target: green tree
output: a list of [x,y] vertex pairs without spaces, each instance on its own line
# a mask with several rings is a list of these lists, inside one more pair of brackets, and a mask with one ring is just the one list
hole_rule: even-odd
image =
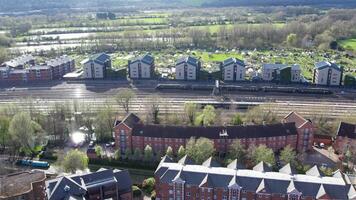
[[273,150],[269,148],[265,145],[260,145],[257,147],[252,147],[250,150],[250,148],[247,150],[252,152],[248,155],[250,155],[250,159],[256,164],[262,161],[263,161],[271,165],[274,165],[275,163],[275,159]]
[[146,145],[145,149],[144,150],[144,160],[147,161],[152,161],[153,157],[153,151],[151,146],[150,145]]
[[87,169],[89,160],[86,154],[76,149],[74,150],[70,150],[64,158],[62,165],[65,171],[67,172],[74,173],[79,169],[79,170],[83,170]]
[[256,106],[248,110],[246,114],[245,115],[245,121],[250,122],[256,124],[270,123],[274,123],[278,122],[278,118],[274,110],[273,110],[271,105],[264,105],[262,106]]
[[171,146],[168,146],[166,151],[166,155],[172,158],[173,156],[173,150]]
[[287,45],[291,47],[295,47],[297,44],[298,39],[296,34],[292,33],[287,36],[287,40],[285,41],[287,41]]
[[240,162],[243,162],[246,153],[245,150],[239,140],[234,140],[232,144],[230,145],[228,153],[228,158],[233,159],[231,160],[237,159],[239,163]]
[[206,138],[199,138],[197,139],[193,138],[189,138],[191,139],[187,142],[186,149],[186,154],[192,158],[196,163],[201,163],[210,157],[215,153],[214,145],[213,141],[210,140]]
[[155,183],[155,179],[152,177],[145,179],[142,183],[142,188],[147,194],[151,194],[154,190]]
[[1,63],[5,62],[8,58],[8,51],[4,48],[0,47],[0,63]]
[[196,117],[195,121],[195,125],[200,126],[208,126],[213,125],[213,124],[216,120],[216,114],[214,106],[208,105],[206,106],[205,106],[202,112]]
[[8,144],[10,137],[9,133],[9,129],[10,119],[8,117],[4,116],[0,116],[0,144],[2,147],[2,149],[6,149],[5,148]]
[[104,152],[102,147],[99,145],[95,145],[95,149],[94,147],[96,155],[100,158],[101,156],[102,158],[103,152]]
[[96,136],[98,141],[101,142],[105,142],[111,139],[112,137],[113,128],[114,118],[112,110],[110,107],[108,107],[98,112],[94,123]]
[[198,110],[197,104],[190,102],[188,102],[184,104],[184,110],[186,117],[188,120],[189,124],[194,125],[194,121],[196,116],[196,114]]
[[186,153],[185,150],[184,146],[180,146],[178,150],[177,155],[178,159],[180,159],[185,156]]
[[140,160],[142,155],[142,153],[140,149],[139,148],[135,148],[134,151],[133,156],[132,154],[132,159],[135,160]]
[[124,155],[125,159],[131,159],[132,153],[132,152],[130,148],[126,148],[125,150],[125,154]]
[[135,92],[131,89],[123,89],[119,91],[115,98],[115,99],[119,105],[123,108],[126,113],[129,113],[130,107],[130,105],[132,101],[136,96]]
[[152,123],[154,124],[158,124],[160,123],[159,116],[160,109],[159,106],[160,102],[160,98],[158,96],[154,96],[153,98],[152,96],[152,102],[150,112],[152,113],[150,113],[152,117]]
[[121,153],[120,148],[116,150],[115,150],[114,154],[114,158],[115,160],[119,160],[121,157]]
[[231,124],[235,125],[239,125],[243,124],[243,122],[240,115],[237,113],[236,113],[231,120]]
[[280,153],[280,160],[284,162],[285,164],[290,163],[291,165],[295,165],[296,159],[296,153],[290,145],[287,145],[287,146],[283,148],[283,149]]

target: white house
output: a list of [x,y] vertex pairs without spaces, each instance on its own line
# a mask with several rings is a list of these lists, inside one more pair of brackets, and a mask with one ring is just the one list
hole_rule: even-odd
[[246,69],[245,70],[246,65],[245,65],[244,61],[236,58],[228,58],[221,63],[221,67],[222,77],[224,81],[242,81],[245,79]]
[[341,85],[342,80],[343,68],[338,65],[332,62],[322,61],[320,62],[315,63],[314,71],[313,82],[314,83],[318,85],[332,85],[334,86]]
[[82,61],[81,63],[83,66],[83,77],[87,79],[105,78],[106,76],[106,71],[109,69],[111,69],[111,60],[110,56],[104,53],[101,53],[93,55],[92,56]]
[[153,78],[154,74],[154,59],[151,55],[147,54],[145,56],[139,57],[132,61],[129,61],[128,64],[128,69],[129,77],[133,79],[148,79]]
[[197,80],[199,76],[199,72],[201,67],[201,63],[200,60],[190,56],[186,57],[185,57],[178,59],[178,61],[176,63],[176,70],[175,68],[176,78],[178,80]]
[[263,64],[262,67],[262,79],[266,81],[273,81],[292,82],[300,82],[301,80],[300,73],[301,75],[301,70],[299,65],[295,64],[291,65],[281,64]]

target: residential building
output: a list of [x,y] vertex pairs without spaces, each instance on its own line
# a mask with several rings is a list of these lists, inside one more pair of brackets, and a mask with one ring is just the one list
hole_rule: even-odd
[[84,73],[83,72],[83,77],[87,79],[102,79],[106,77],[106,74],[107,70],[111,69],[111,60],[110,56],[104,53],[101,53],[90,56],[89,58],[88,58],[82,61],[81,64],[83,65],[83,69]]
[[336,86],[341,85],[342,81],[343,72],[343,68],[333,62],[321,61],[322,62],[315,63],[313,79],[313,83],[319,85],[325,85]]
[[10,174],[0,177],[0,199],[12,200],[14,199],[37,200],[45,200],[46,198],[45,185],[45,181],[46,177],[44,172],[40,171],[29,171],[27,172],[22,172]]
[[35,61],[34,57],[30,54],[25,54],[23,55],[6,62],[1,65],[1,67],[9,67],[15,69],[25,69],[25,68],[30,66],[35,65]]
[[155,66],[154,63],[154,59],[150,54],[146,54],[146,55],[139,57],[131,61],[130,59],[128,62],[128,70],[129,78],[134,79],[147,79],[154,78],[154,70]]
[[208,138],[212,140],[217,151],[222,153],[227,152],[227,148],[231,145],[234,140],[239,140],[246,148],[251,145],[257,145],[264,144],[276,151],[281,149],[288,145],[290,145],[293,149],[297,147],[298,132],[294,123],[283,123],[260,125],[223,126],[190,126],[168,125],[164,125],[144,124],[135,114],[128,114],[122,121],[116,120],[114,129],[116,148],[120,148],[121,152],[125,152],[128,147],[132,151],[137,148],[143,151],[146,145],[150,145],[155,153],[165,152],[168,146],[172,147],[173,151],[177,152],[180,146],[185,146],[191,137],[197,138],[202,137]]
[[245,80],[246,68],[245,70],[246,65],[245,65],[244,61],[236,58],[228,58],[221,63],[220,68],[220,69],[222,73],[222,79],[225,81],[241,81]]
[[43,80],[52,80],[53,78],[53,68],[47,65],[35,65],[37,66],[32,66],[29,68],[27,70],[28,75],[26,76],[28,77],[27,79],[28,81]]
[[190,200],[194,199],[215,200],[299,200],[330,199],[356,199],[356,193],[355,189],[346,179],[345,174],[337,170],[332,177],[323,176],[316,166],[313,167],[304,174],[295,174],[288,163],[277,172],[273,172],[267,164],[262,162],[255,166],[252,170],[248,169],[240,169],[236,164],[236,160],[226,167],[221,167],[217,162],[213,162],[211,157],[201,165],[190,163],[186,163],[181,160],[177,163],[173,162],[169,159],[162,160],[154,174],[155,181],[156,200]]
[[46,65],[51,67],[52,69],[52,75],[53,79],[57,79],[61,78],[66,74],[75,70],[75,63],[74,59],[66,55],[62,55],[62,56],[52,59],[46,62]]
[[266,81],[272,81],[284,83],[292,83],[290,82],[296,83],[301,81],[301,79],[300,75],[301,71],[300,66],[296,64],[292,65],[280,64],[263,64],[262,67],[262,79]]
[[297,150],[300,152],[304,152],[312,149],[314,138],[315,127],[311,120],[303,118],[303,117],[296,112],[292,112],[285,116],[282,120],[283,123],[294,123],[296,127],[298,133],[297,136]]
[[199,74],[201,66],[201,63],[199,59],[189,56],[181,58],[176,62],[175,68],[176,78],[178,80],[196,80],[199,78]]
[[47,196],[48,200],[76,199],[86,199],[90,200],[94,199],[105,200],[103,199],[124,200],[132,200],[132,184],[128,170],[116,170],[106,169],[102,168],[95,172],[88,173],[79,175],[63,176],[52,180],[46,181],[46,186]]
[[356,156],[356,124],[352,124],[343,122],[341,122],[338,128],[337,134],[335,140],[334,145],[333,145],[335,150],[340,153],[344,153],[348,150],[352,151]]

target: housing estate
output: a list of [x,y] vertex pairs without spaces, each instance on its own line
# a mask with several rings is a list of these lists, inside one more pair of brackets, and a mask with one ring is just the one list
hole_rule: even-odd
[[177,163],[166,157],[165,157],[159,165],[154,174],[156,182],[156,199],[161,200],[182,200],[186,199],[223,200],[292,200],[335,199],[356,199],[356,193],[355,188],[351,185],[347,176],[339,171],[334,172],[333,177],[325,177],[315,165],[304,174],[296,174],[290,164],[285,165],[277,172],[273,172],[267,164],[262,162],[258,164],[251,170],[245,169],[235,160],[226,167],[222,167],[211,158],[210,158],[200,165],[194,163],[191,159],[184,157]]
[[27,172],[21,172],[10,174],[0,177],[0,199],[16,199],[37,200],[42,200],[46,199],[45,182],[46,177],[44,172],[40,171],[29,171]]
[[[21,64],[17,63],[11,65],[15,67],[11,67],[7,64],[2,65],[0,68],[0,81],[16,82],[39,81],[45,81],[54,80],[62,78],[65,74],[70,72],[75,69],[75,63],[73,59],[66,55],[61,56],[50,60],[43,64],[36,64],[32,56],[27,55],[26,59],[23,57]],[[13,63],[15,61],[10,61]]]
[[35,58],[30,54],[24,54],[24,55],[17,57],[9,61],[3,63],[0,67],[7,67],[15,69],[23,69],[33,65],[35,65]]
[[342,81],[343,72],[343,68],[341,67],[335,63],[326,61],[323,61],[315,63],[313,78],[313,83],[318,85],[322,85],[335,86],[341,85]]
[[135,59],[131,61],[130,59],[128,62],[128,70],[129,78],[134,79],[150,79],[154,77],[154,70],[155,66],[154,63],[154,59],[150,54],[146,54],[146,55],[136,58]]
[[[203,137],[211,139],[214,143],[215,148],[218,152],[223,153],[227,152],[227,148],[232,144],[234,140],[238,140],[246,147],[253,145],[257,145],[264,144],[275,151],[279,150],[289,145],[299,151],[305,151],[311,149],[311,145],[313,131],[308,131],[307,138],[305,129],[309,126],[302,126],[298,123],[296,123],[297,119],[288,118],[288,121],[282,123],[257,125],[223,126],[190,126],[166,125],[144,124],[140,118],[131,113],[126,116],[123,120],[116,120],[114,127],[116,148],[119,148],[123,153],[127,148],[133,151],[137,148],[143,151],[146,145],[150,145],[155,153],[164,152],[168,146],[172,147],[173,151],[177,152],[180,146],[185,146],[191,137],[199,138]],[[308,142],[304,145],[304,136]]]
[[102,199],[125,200],[132,200],[132,183],[129,174],[127,170],[116,170],[106,169],[102,168],[95,172],[78,175],[63,176],[52,180],[46,181],[46,186],[47,198],[50,200],[75,199]]
[[245,70],[246,65],[245,65],[244,61],[236,58],[229,58],[225,60],[220,64],[220,69],[222,73],[222,79],[225,81],[241,81],[245,80],[246,68]]
[[301,80],[300,75],[301,71],[300,66],[296,64],[292,65],[280,64],[263,64],[262,67],[262,79],[266,81],[272,81],[284,83],[289,83],[294,82],[294,83],[302,81]]
[[103,53],[97,53],[99,54],[95,54],[84,60],[80,63],[83,65],[83,78],[88,79],[101,79],[105,78],[107,74],[107,70],[111,69],[112,65],[111,61],[111,57],[107,54]]
[[356,124],[352,124],[343,122],[341,122],[338,128],[337,134],[335,140],[334,145],[333,145],[335,150],[340,153],[344,153],[348,150],[353,151],[355,154],[356,152]]
[[201,64],[200,60],[191,56],[186,56],[188,57],[183,57],[177,60],[175,67],[175,71],[176,75],[175,78],[178,80],[196,80],[199,78],[199,74],[201,66]]

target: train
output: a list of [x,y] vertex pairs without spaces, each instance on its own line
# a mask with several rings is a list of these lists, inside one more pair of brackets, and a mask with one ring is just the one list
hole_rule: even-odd
[[22,166],[29,166],[35,168],[49,168],[50,166],[50,164],[48,162],[44,161],[37,161],[25,159],[20,159],[18,160],[17,160],[16,164]]
[[[289,93],[310,94],[318,94],[329,95],[333,93],[330,89],[322,88],[308,88],[303,87],[301,88],[297,87],[293,87],[271,86],[246,86],[226,85],[221,85],[220,88],[221,91],[231,91],[252,92],[266,92]],[[202,85],[180,84],[157,84],[156,89],[159,90],[199,90],[203,91],[204,90],[208,90],[212,91],[215,87],[212,85]]]

